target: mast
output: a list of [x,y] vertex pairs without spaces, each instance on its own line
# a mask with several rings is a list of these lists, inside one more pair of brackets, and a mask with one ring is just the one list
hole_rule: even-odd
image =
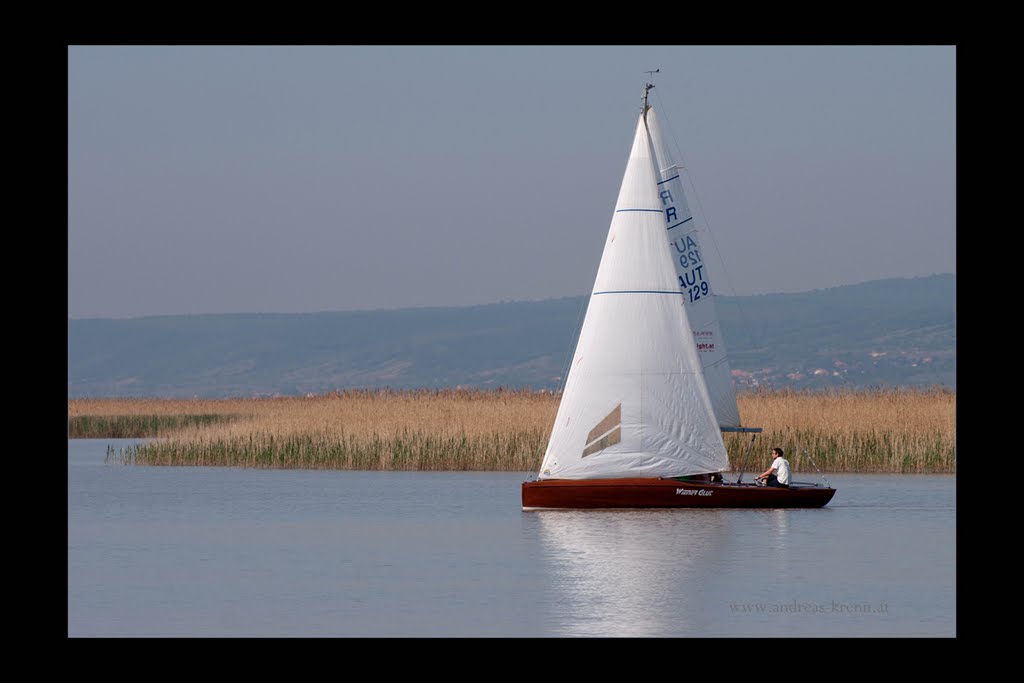
[[[649,91],[655,87],[654,84],[649,81],[645,83],[642,99],[643,97],[643,104],[642,113],[646,121],[646,114],[650,107],[648,99],[649,99]],[[658,69],[647,71],[649,80],[653,80],[653,74],[660,72],[660,66]]]

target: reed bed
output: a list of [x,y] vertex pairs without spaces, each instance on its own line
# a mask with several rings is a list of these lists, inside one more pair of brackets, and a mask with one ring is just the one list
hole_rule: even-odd
[[924,389],[881,389],[862,391],[765,391],[740,394],[738,398],[740,413],[747,425],[764,427],[763,431],[746,457],[750,435],[728,434],[726,440],[733,470],[764,471],[771,461],[770,448],[782,446],[793,469],[799,473],[828,472],[950,473],[956,472],[956,392],[942,388]]
[[[191,421],[161,431],[161,440],[108,451],[108,460],[134,464],[326,469],[536,471],[539,467],[558,406],[556,394],[503,390],[354,390],[313,397],[187,401],[144,401],[96,400],[70,402],[70,417],[126,415],[130,407],[137,416],[167,415],[224,416],[225,420]],[[767,391],[739,394],[738,401],[745,424],[765,428],[748,452],[749,435],[727,434],[726,443],[734,471],[760,472],[770,463],[769,448],[780,445],[798,475],[821,472],[955,473],[955,392],[943,389],[824,392]]]
[[68,432],[69,438],[134,438],[161,437],[189,426],[203,426],[215,423],[231,421],[239,417],[234,415],[208,414],[196,415],[79,415],[69,417]]
[[[231,423],[183,427],[165,440],[128,447],[109,454],[107,458],[135,464],[228,466],[326,469],[527,471],[539,465],[558,403],[550,394],[525,391],[438,390],[434,391],[354,390],[321,396],[222,400],[218,412],[241,417]],[[116,412],[110,405],[103,409]]]
[[84,416],[171,416],[194,415],[223,415],[234,414],[255,415],[252,407],[264,403],[264,399],[175,399],[153,398],[129,398],[99,399],[83,398],[69,400],[69,417]]

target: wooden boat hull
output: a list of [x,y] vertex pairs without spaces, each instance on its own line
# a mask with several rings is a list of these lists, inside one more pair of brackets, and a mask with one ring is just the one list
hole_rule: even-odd
[[620,479],[574,480],[544,480],[524,482],[522,486],[522,509],[569,508],[775,508],[791,507],[810,508],[825,506],[832,498],[836,489],[813,484],[797,485],[786,488],[767,487],[748,484],[687,482],[673,479],[624,478]]

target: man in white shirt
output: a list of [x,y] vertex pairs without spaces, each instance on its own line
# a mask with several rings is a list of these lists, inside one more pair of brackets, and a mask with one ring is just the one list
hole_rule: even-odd
[[782,448],[777,447],[772,449],[772,453],[774,459],[771,465],[767,470],[757,477],[757,480],[766,480],[766,485],[776,487],[788,488],[790,481],[790,467],[788,462],[784,457],[784,452]]

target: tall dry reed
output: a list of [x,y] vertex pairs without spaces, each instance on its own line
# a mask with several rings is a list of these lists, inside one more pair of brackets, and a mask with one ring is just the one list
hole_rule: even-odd
[[764,431],[746,457],[749,436],[729,434],[726,439],[733,470],[746,467],[749,471],[763,471],[771,461],[770,448],[777,446],[783,448],[791,465],[799,472],[814,472],[816,468],[829,472],[950,473],[956,469],[956,392],[943,388],[922,389],[880,389],[865,391],[764,391],[739,394],[738,402],[745,424],[763,427]]
[[253,467],[392,470],[460,470],[527,471],[539,464],[538,453],[542,454],[558,402],[549,394],[526,391],[432,390],[406,391],[382,390],[354,390],[307,398],[292,397],[252,400],[223,400],[216,412],[239,416],[229,423],[181,428],[162,441],[122,449],[118,456],[122,461],[141,464],[242,466]]
[[[106,415],[227,415],[231,421],[184,424],[163,434],[164,439],[120,450],[111,458],[138,464],[387,470],[459,470],[534,471],[539,468],[558,405],[558,397],[546,392],[454,390],[354,390],[312,397],[186,401],[164,400],[71,400],[68,416]],[[770,461],[767,451],[774,446],[783,447],[795,471],[814,473],[813,463],[824,472],[955,472],[955,392],[943,389],[823,392],[767,391],[739,394],[738,401],[745,424],[765,428],[748,454],[749,436],[727,434],[726,442],[733,470],[762,471]]]
[[68,438],[134,438],[161,437],[187,426],[198,426],[237,419],[232,415],[208,414],[189,415],[78,415],[69,417],[68,430]]

